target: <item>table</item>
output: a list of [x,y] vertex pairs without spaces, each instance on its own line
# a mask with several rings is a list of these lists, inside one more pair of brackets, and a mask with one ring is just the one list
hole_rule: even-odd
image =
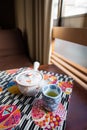
[[[82,88],[82,86],[81,86],[75,82],[74,81],[74,85],[72,95],[70,101],[69,107],[68,109],[68,113],[66,121],[66,126],[65,130],[87,130],[87,91]],[[54,65],[43,65],[41,66],[40,66],[39,70],[42,70],[52,72],[62,74],[66,74]],[[27,122],[27,120],[25,120],[23,127],[24,129],[24,127]],[[19,130],[18,128],[15,130]]]
[[[68,110],[68,113],[66,123],[66,129],[64,130],[87,130],[87,90],[86,90],[76,82],[74,82],[74,85],[71,99]],[[44,65],[46,66],[41,66],[40,69],[42,69],[59,73],[65,74],[65,73],[55,66],[53,65],[49,66],[51,65]]]

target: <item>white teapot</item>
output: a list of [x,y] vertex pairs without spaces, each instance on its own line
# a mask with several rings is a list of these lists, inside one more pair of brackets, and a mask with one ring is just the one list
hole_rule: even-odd
[[22,94],[29,96],[33,96],[40,90],[41,86],[40,84],[43,79],[43,74],[41,73],[40,72],[38,69],[40,65],[40,63],[38,62],[34,62],[34,69],[23,71],[25,72],[22,72],[16,76],[16,81],[19,89]]

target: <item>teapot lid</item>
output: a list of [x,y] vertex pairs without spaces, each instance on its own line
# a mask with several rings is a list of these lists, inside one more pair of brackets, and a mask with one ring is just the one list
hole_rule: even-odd
[[40,82],[43,78],[43,75],[38,71],[36,71],[32,69],[33,70],[28,70],[20,73],[20,74],[17,75],[16,80],[18,84],[26,86],[30,86],[37,85],[39,81]]

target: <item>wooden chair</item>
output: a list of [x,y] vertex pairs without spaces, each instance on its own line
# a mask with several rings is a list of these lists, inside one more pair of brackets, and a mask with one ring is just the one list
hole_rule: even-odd
[[[59,52],[55,52],[55,40],[56,38],[59,39],[63,40],[67,42],[71,42],[69,43],[70,45],[72,41],[75,44],[73,45],[77,44],[81,45],[85,47],[87,47],[87,29],[85,28],[73,28],[59,27],[55,27],[53,28],[52,37],[52,51],[50,59],[50,63],[55,64],[57,66],[67,74],[69,75],[75,80],[82,86],[86,89],[87,89],[87,66],[84,66],[73,61],[67,58],[63,55],[62,56]],[[85,59],[86,61],[87,59],[87,58]],[[74,49],[73,52],[74,54]],[[68,55],[70,55],[69,53]]]

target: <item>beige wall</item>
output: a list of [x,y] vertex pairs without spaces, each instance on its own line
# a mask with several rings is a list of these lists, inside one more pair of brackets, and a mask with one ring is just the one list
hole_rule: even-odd
[[80,15],[68,17],[63,17],[61,21],[61,26],[68,27],[72,27],[83,28],[83,27],[87,28],[87,14],[82,14],[84,15]]

